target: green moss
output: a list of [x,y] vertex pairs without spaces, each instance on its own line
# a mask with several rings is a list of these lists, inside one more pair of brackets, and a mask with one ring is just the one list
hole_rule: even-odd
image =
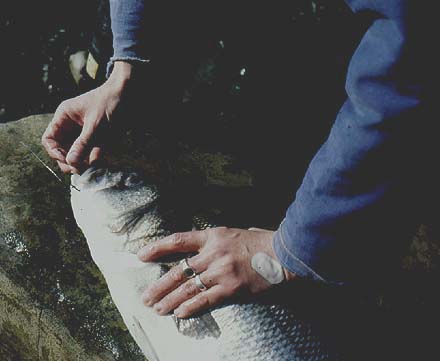
[[247,170],[234,170],[232,167],[234,160],[232,156],[223,154],[218,152],[216,153],[208,153],[195,150],[190,155],[191,161],[199,167],[202,174],[204,174],[209,184],[210,184],[228,187],[235,187],[252,186],[252,176]]
[[9,322],[4,322],[0,330],[0,360],[21,361],[28,361],[35,360],[35,350],[34,350],[28,346],[31,342],[27,333],[22,331],[23,329],[15,326],[15,325]]
[[[122,320],[108,293],[106,283],[91,259],[87,244],[74,219],[70,204],[69,177],[58,173],[65,183],[58,182],[26,149],[19,145],[18,140],[23,140],[42,159],[55,169],[56,165],[47,155],[39,143],[51,115],[33,117],[1,127],[0,129],[0,208],[6,220],[5,224],[0,225],[0,234],[13,229],[20,234],[27,250],[18,255],[18,262],[8,266],[8,274],[26,290],[34,301],[42,307],[52,312],[63,322],[73,337],[83,345],[89,353],[101,353],[116,350],[119,356],[114,359],[133,360],[143,360],[144,358],[125,328]],[[17,307],[14,300],[7,300],[11,308]],[[25,314],[27,321],[31,318],[32,314]],[[130,354],[124,350],[132,350]],[[108,300],[103,304],[102,299]]]

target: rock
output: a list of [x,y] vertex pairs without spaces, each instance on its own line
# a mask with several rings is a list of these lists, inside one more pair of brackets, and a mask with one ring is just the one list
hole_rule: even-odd
[[49,311],[38,307],[29,297],[24,289],[14,284],[0,268],[0,360],[38,360],[57,361],[61,360],[68,361],[110,361],[115,359],[110,355],[95,355],[87,353],[84,349],[71,335],[65,326]]
[[36,153],[47,160],[38,143],[44,130],[51,118],[51,114],[32,116],[19,121],[0,125],[0,230],[0,234],[12,229],[19,220],[15,215],[18,212],[25,206],[27,198],[31,196],[32,188],[31,179],[28,182],[24,180],[34,171],[39,168],[31,158],[28,152],[19,142],[22,141],[31,146]]
[[[88,248],[72,216],[70,205],[69,177],[64,175],[58,170],[55,162],[48,158],[40,143],[41,136],[51,119],[51,114],[31,116],[14,122],[0,125],[0,360],[27,359],[54,360],[144,360],[127,331],[111,300],[105,283],[90,258]],[[52,175],[19,142],[24,142],[40,157],[55,170],[65,183],[61,183]]]

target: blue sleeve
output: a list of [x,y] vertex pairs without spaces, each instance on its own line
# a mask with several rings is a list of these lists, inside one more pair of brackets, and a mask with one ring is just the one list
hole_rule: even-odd
[[278,258],[286,268],[302,277],[337,284],[349,283],[363,272],[367,273],[375,268],[378,259],[391,241],[388,237],[395,237],[394,230],[405,226],[391,221],[391,217],[399,218],[399,212],[405,212],[404,190],[408,189],[407,174],[411,172],[411,163],[407,157],[410,147],[413,151],[415,129],[422,126],[422,119],[417,115],[424,103],[425,77],[418,47],[412,45],[424,42],[410,25],[411,17],[417,15],[408,12],[407,2],[395,0],[385,1],[353,0],[349,2],[354,11],[369,10],[377,16],[363,38],[350,63],[346,81],[347,99],[337,116],[328,138],[312,160],[294,200],[274,237],[273,245]]
[[146,34],[146,23],[144,0],[110,0],[110,5],[111,25],[113,37],[113,55],[108,63],[107,72],[107,77],[111,72],[114,62],[119,60],[124,61],[143,63],[149,62],[145,44]]

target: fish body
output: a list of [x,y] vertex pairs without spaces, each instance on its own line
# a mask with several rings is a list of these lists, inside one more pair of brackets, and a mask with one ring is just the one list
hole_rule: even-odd
[[90,168],[81,175],[72,175],[72,185],[79,188],[81,192],[71,192],[71,203],[77,223],[86,237],[93,259],[105,278],[112,297],[130,333],[150,361],[212,360],[233,361],[262,361],[273,360],[288,361],[334,360],[338,359],[311,324],[297,315],[294,310],[274,300],[269,302],[240,302],[221,305],[201,315],[185,320],[181,320],[172,315],[160,316],[141,302],[141,293],[153,282],[163,275],[174,263],[161,262],[155,263],[145,263],[138,260],[136,253],[143,246],[175,231],[173,219],[180,216],[173,211],[182,207],[164,200],[161,189],[134,172],[114,171],[107,169]]

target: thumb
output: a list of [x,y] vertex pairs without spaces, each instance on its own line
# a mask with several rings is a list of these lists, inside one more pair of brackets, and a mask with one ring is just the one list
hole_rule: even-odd
[[90,147],[91,139],[94,132],[94,128],[89,125],[86,121],[79,136],[72,145],[66,157],[66,162],[70,165],[77,168],[81,165],[82,161],[86,156],[86,152]]

